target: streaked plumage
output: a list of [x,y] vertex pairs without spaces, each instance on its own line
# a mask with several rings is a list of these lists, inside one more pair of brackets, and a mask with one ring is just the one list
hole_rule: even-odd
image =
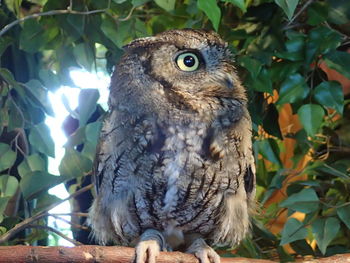
[[[243,239],[249,230],[249,215],[253,207],[255,191],[255,170],[251,142],[251,120],[246,106],[247,100],[244,88],[235,72],[227,46],[215,33],[188,29],[168,31],[153,37],[138,39],[126,46],[126,53],[117,65],[111,81],[109,102],[110,110],[103,124],[96,162],[96,174],[101,182],[99,192],[90,211],[91,223],[96,238],[103,244],[113,241],[117,244],[126,245],[138,244],[136,252],[138,262],[154,262],[151,253],[157,254],[159,249],[187,249],[198,257],[203,262],[220,262],[218,255],[207,245],[236,245]],[[147,260],[147,249],[151,251]]]

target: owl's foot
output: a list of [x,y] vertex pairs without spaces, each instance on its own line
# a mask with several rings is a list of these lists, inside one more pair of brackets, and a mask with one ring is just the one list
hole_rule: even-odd
[[186,252],[188,253],[192,253],[193,254],[199,259],[200,263],[220,263],[220,256],[209,246],[206,243],[202,238],[198,238],[193,242],[187,250]]
[[159,231],[152,229],[147,229],[141,236],[140,240],[135,249],[136,263],[156,263],[156,258],[161,250],[164,251],[166,246],[165,240],[163,236]]

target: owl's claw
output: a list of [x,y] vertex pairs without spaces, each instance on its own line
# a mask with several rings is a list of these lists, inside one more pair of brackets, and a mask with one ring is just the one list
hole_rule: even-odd
[[136,249],[136,263],[156,263],[156,258],[159,254],[160,250],[160,246],[156,240],[145,240],[147,241],[142,241],[137,244]]
[[186,252],[188,253],[192,253],[193,254],[199,259],[200,263],[219,263],[221,262],[220,257],[211,247],[207,245],[205,241],[201,238],[197,238],[191,245]]
[[156,263],[156,258],[161,250],[164,251],[166,250],[166,244],[165,240],[163,236],[159,231],[152,229],[147,229],[141,236],[140,241],[137,245],[135,249],[136,258],[135,262],[138,263]]

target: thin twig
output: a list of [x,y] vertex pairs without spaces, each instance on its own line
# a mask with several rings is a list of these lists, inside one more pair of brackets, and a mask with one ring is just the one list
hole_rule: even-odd
[[326,21],[323,23],[330,29],[335,31],[341,35],[342,35],[344,39],[343,41],[347,41],[350,37],[347,35],[343,33],[337,29],[333,27]]
[[9,240],[12,236],[26,228],[34,222],[40,219],[49,215],[51,215],[47,212],[62,203],[80,194],[89,190],[93,187],[93,183],[80,189],[68,197],[53,204],[48,207],[42,211],[31,217],[24,220],[16,225],[11,229],[0,237],[0,244],[5,242]]
[[116,19],[119,21],[123,21],[121,22],[126,21],[130,19],[132,15],[134,10],[135,10],[136,7],[134,7],[136,6],[132,7],[130,11],[126,17],[124,18],[120,18]]
[[88,217],[88,213],[77,212],[73,212],[71,213],[50,213],[50,215],[55,216],[73,216],[84,217]]
[[299,10],[292,18],[287,24],[284,28],[285,29],[289,27],[294,21],[294,20],[302,14],[305,10],[314,0],[308,0]]
[[71,238],[65,235],[61,232],[57,230],[54,228],[48,226],[40,225],[35,225],[32,224],[27,226],[27,227],[30,228],[42,229],[47,230],[56,234],[72,243],[76,246],[82,245],[82,243]]
[[98,13],[102,13],[106,12],[108,8],[104,9],[103,9],[88,11],[77,11],[66,9],[68,10],[52,10],[45,12],[37,13],[27,16],[24,17],[14,21],[6,25],[0,32],[0,37],[5,34],[8,30],[17,25],[27,20],[44,16],[59,15],[67,14],[80,15],[89,15]]
[[84,230],[89,230],[89,228],[85,226],[78,224],[72,222],[60,216],[53,214],[49,214],[49,216],[51,216],[58,220],[60,220],[70,225],[74,228]]
[[336,209],[346,206],[350,205],[350,202],[342,203],[344,204],[333,206],[335,205],[331,205],[327,203],[320,200],[320,204],[321,203],[326,206],[330,208],[334,208]]

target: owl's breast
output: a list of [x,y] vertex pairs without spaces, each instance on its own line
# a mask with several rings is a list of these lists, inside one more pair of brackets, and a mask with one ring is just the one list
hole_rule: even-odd
[[144,228],[155,226],[165,231],[176,231],[180,229],[186,233],[193,231],[206,235],[212,231],[215,226],[225,195],[237,187],[238,181],[232,180],[232,174],[236,169],[235,164],[226,158],[215,161],[206,157],[204,151],[209,128],[204,124],[194,123],[186,127],[180,126],[172,126],[165,131],[166,137],[161,151],[162,157],[162,161],[156,173],[150,178],[149,187],[144,189],[144,193],[139,196],[140,199],[152,199],[148,206],[143,206],[144,211],[143,216]]

